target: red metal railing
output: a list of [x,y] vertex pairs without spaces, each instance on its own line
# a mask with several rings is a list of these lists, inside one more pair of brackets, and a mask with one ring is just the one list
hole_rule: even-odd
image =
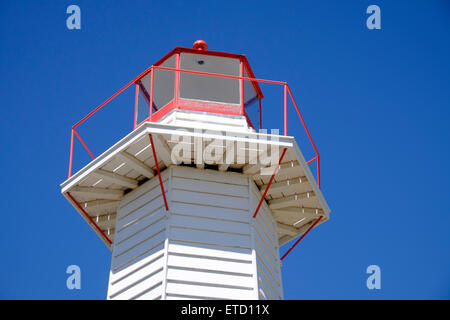
[[[90,112],[79,121],[72,126],[71,131],[70,153],[68,178],[70,178],[72,173],[74,139],[74,134],[93,159],[95,159],[95,157],[75,129],[84,122],[133,84],[136,84],[135,99],[135,104],[133,128],[137,128],[136,122],[137,118],[137,110],[139,90],[138,82],[149,73],[151,77],[150,88],[150,105],[152,105],[153,99],[153,70],[161,70],[172,71],[176,73],[180,72],[200,75],[233,79],[238,79],[242,81],[258,82],[283,86],[284,92],[283,111],[284,115],[283,120],[283,134],[287,136],[287,96],[289,95],[298,116],[316,155],[316,156],[307,162],[308,165],[315,161],[316,162],[317,178],[317,182],[320,189],[320,155],[308,129],[290,88],[286,82],[262,79],[228,75],[181,69],[158,66],[151,66],[137,77],[127,84],[105,101]],[[143,121],[139,125],[146,122],[151,122],[152,116],[152,108],[149,108],[149,117]]]

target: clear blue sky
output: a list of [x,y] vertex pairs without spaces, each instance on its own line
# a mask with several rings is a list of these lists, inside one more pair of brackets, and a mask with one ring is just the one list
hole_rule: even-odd
[[[284,292],[286,299],[450,299],[450,128],[450,3],[446,1],[200,1],[0,1],[0,101],[1,173],[0,298],[25,299],[102,299],[106,297],[110,252],[61,194],[59,185],[67,176],[70,126],[175,46],[190,47],[196,39],[205,39],[212,50],[246,54],[257,77],[287,81],[291,86],[321,154],[323,192],[332,211],[330,221],[311,232],[284,262],[283,271]],[[125,99],[123,104],[104,111],[102,126],[79,128],[96,155],[131,130],[132,103]],[[80,265],[82,273],[82,290],[66,290],[66,267],[72,264]],[[366,267],[372,264],[381,266],[381,291],[371,291],[366,288]],[[381,9],[381,30],[367,30],[365,8],[376,3]],[[67,30],[66,9],[72,3],[81,7],[81,30]],[[281,127],[280,104],[263,104],[266,125]],[[77,145],[75,171],[90,160]],[[300,127],[289,132],[302,140]],[[300,123],[293,118],[289,120],[290,128]]]

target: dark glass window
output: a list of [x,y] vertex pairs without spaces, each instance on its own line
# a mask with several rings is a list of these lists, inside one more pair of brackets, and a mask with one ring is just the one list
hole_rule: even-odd
[[[240,104],[240,90],[239,79],[234,79],[219,77],[191,74],[180,71],[180,98],[219,102],[233,104]],[[228,58],[187,53],[180,53],[180,69],[236,76],[240,76],[240,63],[239,59]]]

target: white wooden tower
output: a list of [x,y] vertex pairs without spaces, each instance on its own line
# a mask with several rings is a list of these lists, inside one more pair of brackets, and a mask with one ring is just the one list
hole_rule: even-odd
[[[259,132],[262,93],[245,56],[207,50],[204,41],[197,41],[192,49],[177,47],[136,79],[135,126],[133,131],[62,183],[62,193],[110,249],[112,253],[107,299],[283,299],[283,295],[279,247],[296,238],[328,219],[329,210],[317,183],[293,137]],[[250,107],[256,110],[256,117],[250,115]]]

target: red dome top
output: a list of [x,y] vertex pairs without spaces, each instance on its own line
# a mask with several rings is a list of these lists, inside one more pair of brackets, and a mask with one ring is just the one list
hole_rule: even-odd
[[205,41],[203,40],[198,40],[194,42],[193,47],[194,49],[199,50],[205,50],[207,49],[207,45]]

